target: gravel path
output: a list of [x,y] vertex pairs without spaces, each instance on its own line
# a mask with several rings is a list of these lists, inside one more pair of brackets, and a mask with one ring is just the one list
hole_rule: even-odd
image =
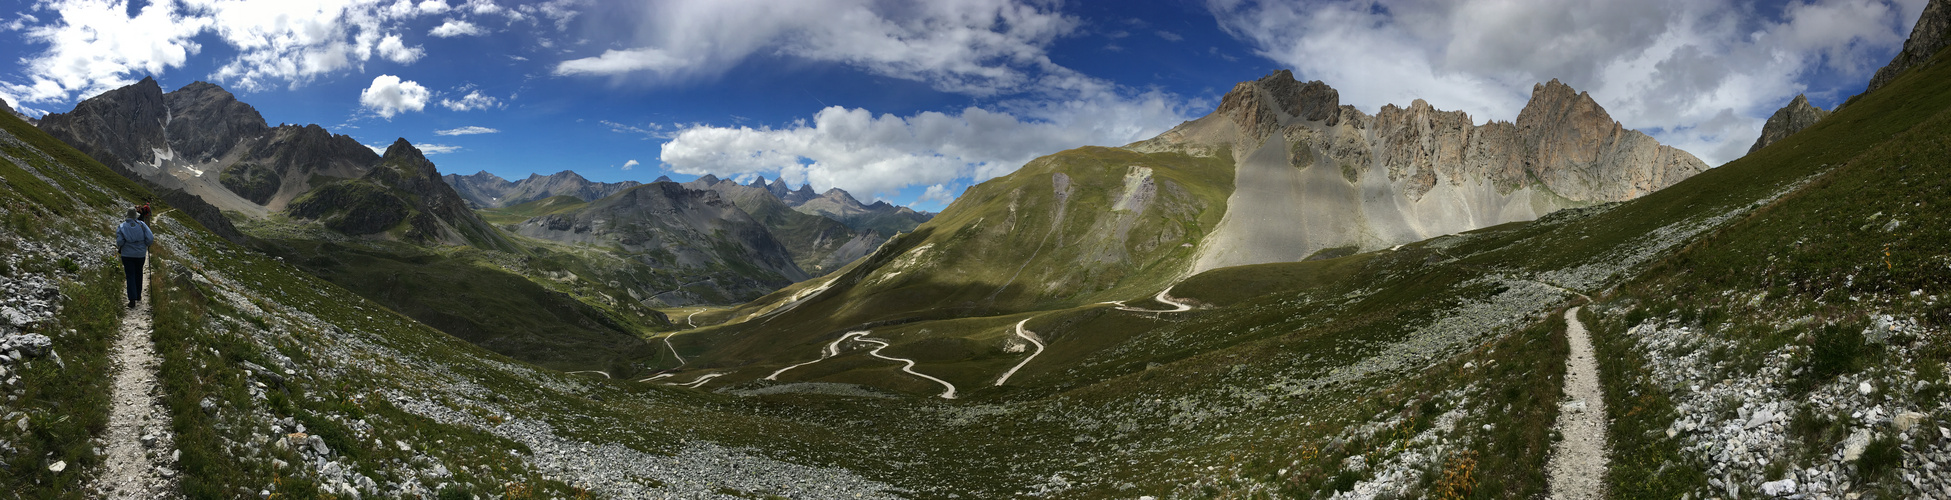
[[1189,311],[1194,307],[1189,303],[1176,300],[1168,294],[1172,287],[1168,287],[1155,295],[1154,300],[1160,303],[1173,306],[1173,309],[1157,310],[1128,306],[1122,301],[1111,301],[1100,303],[1114,305],[1115,309],[1132,312],[1155,313],[1176,313]]
[[1608,454],[1606,413],[1590,338],[1577,316],[1580,307],[1566,311],[1567,333],[1571,350],[1564,390],[1567,401],[1563,403],[1554,429],[1564,438],[1554,445],[1547,471],[1551,497],[1555,499],[1598,499],[1604,497],[1603,476],[1608,464]]
[[1000,376],[1000,377],[995,383],[996,386],[1002,386],[1011,376],[1045,350],[1045,346],[1037,337],[1033,332],[1027,331],[1024,326],[1030,318],[1026,318],[1015,325],[1015,334],[1035,345],[1036,351]]
[[[117,371],[114,378],[110,418],[103,445],[106,452],[104,467],[94,487],[96,494],[104,498],[167,498],[176,496],[175,472],[171,465],[175,458],[173,442],[165,412],[157,400],[159,390],[156,375],[159,361],[150,338],[152,323],[150,301],[146,299],[125,315],[113,354]],[[151,258],[144,272],[160,263]]]
[[904,363],[901,370],[915,376],[933,381],[947,388],[939,397],[946,399],[957,399],[957,388],[947,381],[928,375],[917,372],[912,369],[917,363],[910,359],[891,357],[880,352],[891,345],[885,341],[864,337],[860,337],[858,341],[877,344],[876,348],[872,349],[868,354],[882,359]]
[[819,362],[838,355],[839,353],[839,345],[854,337],[867,335],[870,331],[855,331],[846,333],[842,337],[827,345],[822,351],[822,355],[817,359],[788,366],[778,370],[765,377],[765,380],[771,380],[776,381],[778,376],[789,370]]

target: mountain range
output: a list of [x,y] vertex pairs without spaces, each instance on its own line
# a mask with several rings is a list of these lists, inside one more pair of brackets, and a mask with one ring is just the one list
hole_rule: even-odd
[[[795,210],[817,198],[770,182],[647,182],[591,200],[561,193],[477,211],[405,140],[357,165],[281,166],[273,132],[237,136],[248,152],[202,145],[166,111],[159,136],[140,119],[120,137],[114,117],[153,117],[153,93],[127,91],[35,125],[0,113],[0,341],[2,486],[24,496],[105,496],[132,483],[164,496],[767,498],[1542,498],[1588,491],[1623,498],[1808,497],[1933,498],[1949,487],[1951,310],[1943,201],[1951,198],[1951,67],[1938,50],[1900,57],[1873,88],[1811,121],[1794,101],[1749,155],[1714,168],[1615,123],[1588,96],[1556,82],[1541,83],[1516,121],[1484,123],[1417,102],[1368,114],[1340,104],[1333,87],[1280,72],[1235,86],[1213,113],[1134,145],[1066,149],[972,187],[942,212],[826,273],[791,284],[796,242],[880,233]],[[152,199],[172,177],[184,192],[215,189],[246,243],[228,241],[187,209],[160,200],[147,300],[126,309],[118,261],[95,249],[130,199]],[[727,307],[647,302],[703,299],[738,287],[769,289],[759,298]],[[231,184],[201,178],[239,164],[191,153],[214,150],[264,166]],[[1943,39],[1946,0],[1932,1],[1912,40]],[[1568,453],[1593,484],[1562,483]],[[276,184],[262,205],[236,191]]]

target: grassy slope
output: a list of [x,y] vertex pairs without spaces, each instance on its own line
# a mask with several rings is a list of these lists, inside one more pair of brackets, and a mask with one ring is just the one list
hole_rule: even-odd
[[[1178,154],[1142,154],[1112,148],[1080,148],[1034,161],[1017,172],[970,189],[950,209],[912,232],[890,241],[879,252],[827,276],[799,284],[730,312],[739,318],[774,308],[792,293],[836,279],[839,283],[810,302],[764,321],[731,326],[722,333],[692,338],[713,341],[712,356],[723,356],[727,364],[758,358],[780,349],[810,350],[847,328],[862,325],[964,317],[993,317],[1015,312],[1072,306],[1154,292],[1176,280],[1201,236],[1219,221],[1230,185],[1230,159],[1196,158]],[[1159,194],[1143,214],[1106,211],[1123,188],[1124,176],[1132,164],[1152,167]],[[1052,180],[1058,172],[1070,178],[1070,193],[1060,209]],[[1125,239],[1115,238],[1120,223],[1128,226]]]
[[[1639,363],[1615,363],[1608,396],[1620,424],[1614,435],[1624,456],[1637,458],[1615,468],[1609,482],[1624,495],[1664,496],[1704,487],[1705,477],[1672,478],[1655,472],[1664,467],[1695,464],[1672,441],[1647,435],[1669,427],[1676,415],[1667,392],[1653,388],[1643,354],[1635,351],[1623,331],[1645,319],[1670,318],[1742,347],[1715,354],[1724,361],[1724,377],[1755,373],[1763,356],[1786,346],[1801,346],[1794,366],[1815,367],[1825,358],[1836,359],[1834,367],[1776,384],[1795,394],[1857,372],[1900,379],[1937,370],[1951,357],[1942,329],[1951,324],[1951,305],[1929,299],[1951,282],[1951,258],[1944,253],[1951,231],[1941,206],[1951,193],[1951,68],[1941,64],[1912,72],[1805,130],[1716,170],[1759,177],[1821,175],[1807,186],[1712,234],[1619,289],[1614,316],[1602,318],[1601,347]],[[1917,319],[1930,336],[1902,341],[1908,357],[1877,346],[1862,347],[1861,337],[1839,344],[1820,343],[1826,332],[1861,332],[1878,313]],[[1892,408],[1921,407],[1940,421],[1950,415],[1939,409],[1945,381],[1917,375],[1915,391],[1896,389],[1887,402]],[[1798,434],[1799,445],[1818,452],[1789,460],[1804,468],[1836,446],[1842,435]],[[1858,488],[1889,495],[1907,495],[1896,476],[1868,477]],[[1848,420],[1848,415],[1827,415],[1803,406],[1795,419],[1816,422]],[[1741,191],[1740,176],[1727,175],[1704,187]]]
[[[1907,300],[1907,288],[1944,283],[1943,230],[1930,205],[1944,200],[1947,79],[1944,64],[1868,97],[1836,116],[1769,149],[1636,201],[1408,245],[1399,250],[1310,262],[1222,269],[1191,278],[1174,291],[1211,307],[1180,315],[1132,314],[1089,305],[1093,299],[1146,297],[1157,288],[1136,285],[1059,300],[1018,292],[995,307],[1000,314],[875,325],[873,336],[896,341],[887,354],[919,359],[918,370],[947,378],[966,390],[965,401],[784,395],[735,398],[626,383],[589,385],[602,402],[560,392],[487,353],[389,315],[330,286],[257,256],[225,251],[209,237],[195,250],[207,272],[225,272],[270,303],[296,307],[368,342],[412,355],[411,360],[320,364],[360,372],[303,378],[286,412],[326,421],[334,414],[392,415],[378,429],[385,439],[445,436],[453,443],[506,446],[459,426],[418,422],[375,400],[345,397],[382,391],[426,391],[436,379],[463,378],[507,395],[515,412],[552,422],[585,439],[615,440],[645,450],[669,450],[681,436],[724,442],[810,463],[843,465],[931,496],[1001,497],[1051,490],[1067,497],[1202,496],[1293,496],[1350,486],[1370,473],[1341,470],[1342,458],[1359,455],[1376,464],[1402,460],[1418,434],[1435,431],[1450,447],[1424,470],[1416,492],[1482,498],[1537,495],[1543,488],[1542,468],[1565,352],[1559,315],[1568,295],[1504,321],[1454,356],[1414,358],[1366,378],[1336,378],[1353,365],[1396,358],[1391,349],[1472,304],[1498,299],[1531,278],[1576,285],[1585,293],[1618,286],[1608,305],[1636,302],[1643,309],[1679,308],[1723,334],[1749,332],[1778,315],[1814,315],[1843,324],[1863,321],[1863,300],[1885,311],[1935,318],[1943,308]],[[806,360],[841,327],[902,318],[971,292],[910,282],[875,293],[852,285],[765,324],[762,338],[721,327],[686,333],[676,343],[688,352],[763,338]],[[250,336],[253,315],[212,305],[204,292],[201,320],[172,320],[174,379],[241,380],[201,348],[246,340],[295,359],[341,334],[295,326],[287,341]],[[1620,457],[1660,457],[1669,452],[1640,432],[1664,427],[1657,398],[1621,398],[1638,381],[1608,377]],[[857,382],[924,397],[936,389],[856,350],[797,372],[789,381]],[[1008,326],[1023,318],[1052,347],[1000,389],[987,383],[1023,355],[999,352]],[[1621,256],[1688,226],[1704,228],[1706,237],[1674,259],[1663,246],[1646,254],[1658,267],[1617,266]],[[189,473],[217,487],[264,482],[271,474],[207,451],[213,466]],[[1662,486],[1622,459],[1614,486],[1641,484],[1654,496],[1689,487],[1687,475]],[[226,435],[196,411],[181,389],[171,392],[182,432]],[[1722,290],[1776,290],[1782,300],[1761,309],[1718,298]],[[893,255],[966,230],[924,229],[890,244]],[[1593,315],[1601,348],[1618,354],[1620,318]],[[1771,205],[1755,202],[1833,166],[1830,175]],[[892,255],[832,275],[861,280],[894,265]],[[492,455],[454,445],[446,463],[493,463]],[[518,469],[470,480],[550,484]],[[1006,204],[1008,190],[965,195],[966,203]],[[984,217],[950,215],[938,228],[972,227]],[[950,266],[934,279],[986,282]],[[1629,356],[1607,357],[1607,374],[1621,373]],[[268,325],[301,324],[281,313],[260,319]],[[1878,233],[1891,216],[1911,225]],[[1033,218],[1014,233],[1040,236]],[[225,401],[249,401],[240,383]],[[714,371],[707,360],[688,367],[692,374]],[[770,301],[821,282],[816,280],[768,297]],[[1770,333],[1756,337],[1757,345],[1788,340]],[[1931,362],[1870,358],[1862,363]],[[383,449],[351,452],[387,458]]]
[[[8,452],[0,455],[0,486],[22,498],[54,498],[78,495],[92,468],[100,463],[89,438],[106,430],[112,367],[108,354],[118,333],[122,313],[122,272],[119,261],[107,249],[112,246],[112,226],[133,200],[152,200],[156,197],[133,182],[13,116],[0,116],[0,128],[20,143],[2,142],[7,160],[0,160],[0,213],[6,214],[0,230],[0,276],[18,280],[30,275],[53,276],[58,282],[63,298],[55,318],[26,330],[56,338],[53,350],[62,357],[59,364],[46,357],[8,366],[21,383],[8,392],[5,414],[12,415],[0,429],[0,442],[7,443]],[[200,228],[178,212],[165,212],[167,224]],[[60,460],[70,467],[62,473],[51,472],[48,466]],[[158,212],[170,210],[165,204],[154,204]],[[52,245],[29,249],[31,244]]]

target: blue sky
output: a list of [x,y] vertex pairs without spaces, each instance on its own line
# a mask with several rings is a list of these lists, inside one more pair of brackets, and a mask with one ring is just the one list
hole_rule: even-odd
[[1339,89],[1343,102],[1368,111],[1421,98],[1441,109],[1467,111],[1477,122],[1514,119],[1535,83],[1556,78],[1591,94],[1619,121],[1719,165],[1744,153],[1768,115],[1800,92],[1825,109],[1854,94],[1900,47],[1925,0],[1818,0],[1782,2],[1723,0],[1329,0],[1318,1],[786,0],[552,1],[400,0],[0,0],[10,8],[0,22],[0,97],[31,115],[68,111],[78,100],[154,75],[168,91],[198,80],[217,82],[257,108],[269,123],[315,123],[379,147],[401,136],[423,147],[444,173],[488,171],[511,179],[569,169],[600,181],[766,176],[937,211],[969,185],[1010,172],[1037,156],[1083,145],[1123,145],[1208,113],[1232,85],[1285,67]]

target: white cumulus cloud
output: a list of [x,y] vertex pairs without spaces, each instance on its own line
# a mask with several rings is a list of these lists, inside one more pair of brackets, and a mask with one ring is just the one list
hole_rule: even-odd
[[605,50],[602,54],[563,61],[553,71],[558,75],[645,75],[662,82],[717,76],[755,53],[770,52],[812,60],[844,64],[879,75],[928,83],[939,90],[983,96],[1014,93],[1032,85],[1046,72],[1064,70],[1051,63],[1045,48],[1051,41],[1074,30],[1079,21],[1042,2],[1011,0],[940,0],[896,6],[870,0],[799,0],[788,2],[757,0],[678,0],[646,3],[640,10],[636,39],[620,41],[631,48]]
[[459,146],[439,144],[417,144],[414,146],[421,150],[423,154],[429,155],[450,153],[463,149]]
[[[1842,86],[1857,88],[1904,41],[1925,0],[1813,0],[1788,3],[1778,20],[1760,19],[1750,3],[1733,0],[1330,0],[1303,4],[1255,0],[1209,0],[1208,7],[1227,32],[1254,47],[1260,56],[1296,71],[1298,78],[1322,80],[1339,90],[1343,101],[1373,112],[1382,105],[1422,98],[1441,109],[1462,109],[1478,120],[1513,120],[1528,99],[1533,84],[1556,78],[1590,94],[1616,119],[1716,165],[1741,156],[1758,135],[1761,121],[1799,92],[1839,100]],[[1828,69],[1848,82],[1813,88],[1806,81],[1818,69]]]
[[402,64],[409,64],[417,60],[424,55],[424,50],[418,46],[408,47],[399,35],[387,35],[382,38],[377,47],[379,54],[385,59]]
[[890,195],[905,187],[978,182],[1009,173],[1036,157],[1083,145],[1117,146],[1149,138],[1187,119],[1191,107],[1172,96],[1153,92],[1128,96],[1105,92],[1076,100],[1044,101],[1013,101],[995,110],[971,107],[956,113],[924,112],[908,116],[876,115],[867,110],[834,106],[819,111],[811,120],[784,127],[731,127],[696,125],[680,130],[661,150],[660,159],[677,174],[714,174],[725,177],[756,173],[784,179],[790,184],[810,183],[819,191],[835,186],[865,195]]
[[[496,5],[492,0],[472,0],[455,7],[442,0],[153,0],[131,13],[127,0],[41,0],[31,3],[34,14],[20,13],[0,26],[0,32],[20,32],[27,52],[21,56],[22,70],[16,75],[0,76],[0,97],[34,103],[61,103],[125,85],[146,74],[159,76],[204,52],[204,42],[230,47],[208,78],[238,90],[261,90],[280,85],[300,86],[326,75],[363,70],[375,57],[400,64],[412,64],[426,55],[425,50],[401,36],[402,25],[415,19],[462,10],[477,15],[501,15],[517,21],[528,15]],[[435,31],[485,31],[465,21],[451,21]],[[551,8],[555,15],[572,17],[578,4],[562,4],[559,0]]]
[[436,37],[447,38],[459,36],[477,36],[487,34],[487,30],[464,20],[446,19],[444,23],[430,30],[429,34]]
[[500,131],[493,128],[478,126],[466,126],[452,129],[440,130],[434,131],[438,135],[449,136],[464,135],[487,134],[497,133]]
[[[362,91],[359,100],[362,106],[373,111],[380,116],[388,119],[400,113],[410,111],[422,111],[431,95],[430,91],[415,81],[402,81],[399,77],[392,75],[381,75],[376,77],[368,88]],[[423,144],[422,149],[427,149]]]
[[15,104],[63,102],[70,98],[83,98],[133,83],[137,74],[161,74],[170,68],[182,66],[190,56],[198,54],[203,47],[192,38],[211,26],[211,20],[197,16],[172,2],[151,3],[130,16],[121,2],[78,1],[42,2],[36,8],[51,11],[52,19],[43,25],[37,17],[23,14],[6,25],[7,31],[20,31],[28,43],[47,44],[47,49],[22,57],[23,80],[7,79],[0,87],[0,96]]
[[471,91],[458,100],[444,98],[440,100],[439,105],[455,111],[467,111],[502,107],[501,101],[496,98],[482,94],[478,91]]

